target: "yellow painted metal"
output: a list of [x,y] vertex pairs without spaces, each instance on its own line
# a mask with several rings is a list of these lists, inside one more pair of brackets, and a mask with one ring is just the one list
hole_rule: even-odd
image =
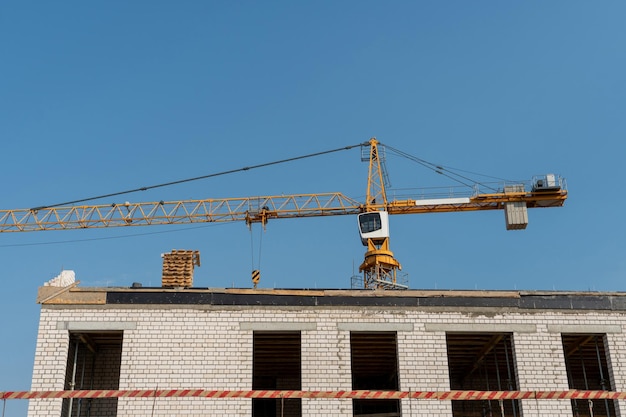
[[253,286],[256,290],[258,284],[260,280],[260,270],[256,269],[254,270],[253,270],[251,275],[252,277]]
[[359,271],[362,272],[375,266],[380,265],[395,269],[401,269],[400,263],[393,257],[393,253],[389,249],[389,242],[387,238],[378,248],[372,241],[368,241],[368,250],[365,254],[363,263],[359,266]]
[[389,248],[389,240],[385,239],[380,245],[376,245],[371,239],[368,242],[368,250],[365,254],[363,263],[359,266],[359,272],[363,272],[363,288],[368,289],[407,289],[407,287],[402,285],[398,282],[397,272],[402,269],[400,263],[396,260]]
[[311,217],[339,215],[354,215],[363,211],[360,203],[340,193],[325,193],[321,194],[307,194],[237,198],[131,203],[116,205],[89,205],[33,209],[0,210],[0,232],[16,232],[133,226],[243,221],[247,223],[266,223],[269,219]]
[[508,202],[525,202],[528,208],[561,207],[567,198],[567,190],[557,190],[549,192],[531,192],[479,194],[470,198],[468,203],[439,203],[431,205],[416,205],[419,199],[394,200],[384,204],[364,204],[339,193],[306,194],[236,198],[133,203],[114,205],[92,205],[31,209],[0,210],[0,232],[17,232],[156,225],[243,221],[249,223],[264,223],[271,219],[330,216],[337,215],[354,215],[368,211],[384,210],[392,214],[415,214],[504,209],[504,204]]
[[[107,205],[87,205],[30,209],[0,210],[0,232],[17,232],[176,224],[244,221],[248,225],[259,223],[265,225],[271,219],[350,215],[375,211],[385,211],[391,214],[414,214],[505,209],[505,203],[524,202],[528,208],[555,207],[562,206],[567,198],[567,190],[563,189],[476,194],[467,198],[425,200],[416,198],[388,201],[384,181],[384,166],[377,139],[373,138],[369,141],[369,166],[366,199],[363,204],[340,193],[305,194],[236,198],[130,203]],[[389,248],[389,237],[382,239],[368,240],[368,249],[359,268],[364,276],[364,287],[393,289],[402,288],[397,284],[396,275],[401,266]],[[261,275],[254,270],[253,281],[255,288]]]
[[365,206],[367,211],[375,211],[380,209],[374,208],[378,205],[387,206],[387,201],[386,192],[384,184],[384,177],[381,158],[380,157],[378,147],[378,142],[375,138],[371,138],[369,142],[370,145],[369,160],[368,181]]
[[410,199],[393,201],[389,202],[385,209],[390,214],[413,214],[436,213],[467,211],[492,210],[499,210],[504,209],[504,204],[512,202],[525,202],[528,208],[534,208],[557,207],[563,206],[568,194],[566,190],[557,190],[548,192],[529,192],[501,193],[479,194],[469,198],[469,202],[457,203],[438,202],[430,205],[415,205],[420,200]]
[[[367,239],[368,250],[365,254],[363,263],[359,266],[359,271],[363,273],[364,281],[364,288],[369,289],[385,288],[392,289],[399,289],[396,285],[397,279],[397,271],[401,269],[401,265],[395,258],[392,252],[389,248],[389,236],[382,239]],[[369,142],[370,146],[370,152],[368,178],[365,207],[365,212],[380,211],[385,211],[388,205],[385,187],[382,156],[379,154],[378,142],[375,138],[371,138]]]

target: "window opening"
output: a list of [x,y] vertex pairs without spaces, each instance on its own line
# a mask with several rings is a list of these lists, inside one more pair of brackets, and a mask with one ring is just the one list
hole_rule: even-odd
[[[252,390],[301,390],[301,332],[254,331],[253,336],[253,367]],[[295,398],[285,399],[252,399],[252,417],[300,417],[302,413],[301,399]]]
[[[604,334],[562,334],[562,338],[569,388],[581,390],[605,390],[610,391],[614,389],[609,377],[607,354]],[[616,416],[614,400],[594,400],[576,399],[571,401],[573,416],[578,417],[612,417]]]
[[[69,338],[69,344],[64,390],[119,390],[119,385],[122,349],[123,332],[118,331],[110,332],[71,332]],[[62,407],[62,417],[89,417],[93,416],[112,417],[117,416],[118,398],[106,398],[84,399],[64,399]]]
[[[506,333],[448,333],[446,337],[450,382],[450,389],[455,390],[498,391],[513,391],[518,389],[512,345],[512,334]],[[492,400],[480,401],[472,400],[470,401],[452,401],[452,407],[453,417],[517,417],[521,415],[518,400]]]
[[374,231],[381,230],[382,226],[381,218],[379,213],[365,213],[367,214],[362,214],[359,218],[361,233],[370,233]]
[[[351,332],[350,338],[351,350],[352,384],[352,389],[359,390],[395,391],[399,390],[399,380],[397,346],[397,332]],[[372,416],[401,417],[400,400],[383,400],[353,399],[353,416]]]

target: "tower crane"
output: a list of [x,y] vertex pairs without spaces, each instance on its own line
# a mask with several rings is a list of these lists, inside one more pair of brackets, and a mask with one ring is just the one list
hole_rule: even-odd
[[127,203],[107,205],[81,205],[42,207],[28,209],[0,210],[0,233],[57,230],[65,230],[154,225],[229,222],[241,221],[249,225],[259,223],[265,226],[270,219],[317,217],[340,215],[357,215],[361,242],[368,248],[358,271],[363,272],[363,289],[401,289],[406,287],[399,283],[397,274],[401,267],[389,247],[389,215],[489,210],[504,210],[507,230],[525,229],[528,221],[527,208],[562,207],[568,195],[564,179],[554,173],[533,178],[529,186],[523,183],[506,185],[494,192],[486,193],[477,192],[463,197],[388,199],[385,183],[384,157],[381,153],[380,143],[374,138],[360,146],[369,151],[365,160],[369,160],[368,181],[365,202],[359,202],[339,192],[234,198]]

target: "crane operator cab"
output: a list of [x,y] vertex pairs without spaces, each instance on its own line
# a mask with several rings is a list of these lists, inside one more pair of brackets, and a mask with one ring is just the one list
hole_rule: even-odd
[[372,239],[375,241],[382,241],[389,237],[389,227],[388,212],[384,211],[372,212],[362,213],[358,215],[359,230],[362,243],[366,247],[368,244],[368,239]]

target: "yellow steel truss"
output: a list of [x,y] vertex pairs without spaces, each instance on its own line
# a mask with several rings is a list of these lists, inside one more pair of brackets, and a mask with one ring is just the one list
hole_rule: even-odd
[[0,210],[0,232],[17,232],[156,225],[219,222],[244,221],[248,223],[265,223],[271,219],[330,216],[335,215],[353,215],[367,211],[378,210],[385,210],[392,214],[415,214],[464,211],[493,210],[503,209],[506,202],[525,202],[528,208],[551,207],[561,207],[567,198],[567,191],[562,189],[549,192],[527,192],[479,194],[469,198],[469,202],[452,203],[440,202],[427,205],[418,205],[419,199],[392,200],[386,204],[371,204],[367,206],[339,192],[333,193],[306,194],[236,198],[129,203],[113,205],[88,205],[32,209]]
[[[444,212],[490,210],[504,209],[506,203],[524,202],[528,208],[555,207],[562,206],[567,198],[567,190],[562,188],[534,191],[505,191],[489,193],[479,193],[465,198],[424,200],[419,198],[395,199],[389,201],[385,190],[383,166],[377,140],[372,138],[369,143],[370,147],[368,184],[365,202],[359,202],[338,192],[332,193],[306,194],[236,198],[129,203],[109,205],[87,205],[30,209],[0,210],[0,233],[135,226],[242,221],[249,225],[253,223],[265,224],[271,219],[276,219],[344,215],[354,215],[365,212],[386,211],[390,214],[414,214]],[[364,288],[396,288],[396,271],[400,269],[400,264],[393,256],[387,239],[368,242],[368,249],[360,269],[364,274]]]

